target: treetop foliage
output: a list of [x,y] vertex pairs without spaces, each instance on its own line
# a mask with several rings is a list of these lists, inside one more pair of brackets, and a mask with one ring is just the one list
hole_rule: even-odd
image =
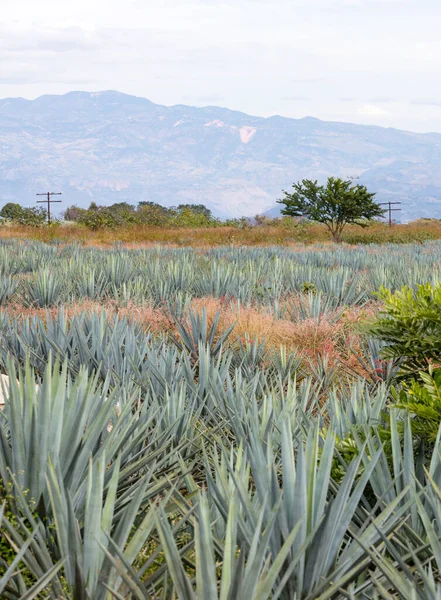
[[22,225],[33,226],[40,226],[46,223],[47,215],[46,210],[40,207],[22,207],[20,204],[11,202],[4,205],[0,211],[0,216],[4,219],[16,222]]
[[379,204],[374,201],[375,193],[370,193],[365,186],[358,184],[354,185],[352,181],[338,178],[330,177],[325,185],[319,185],[317,181],[304,179],[300,182],[293,184],[294,193],[284,191],[285,197],[277,202],[285,206],[281,211],[283,215],[295,217],[305,217],[309,220],[325,224],[331,233],[333,240],[337,242],[341,241],[341,235],[345,226],[349,223],[365,226],[368,220],[383,216],[384,211]]
[[210,210],[203,205],[182,204],[175,207],[166,207],[151,201],[141,201],[136,207],[125,202],[117,203],[110,206],[99,206],[93,202],[88,209],[83,209],[76,206],[69,207],[64,214],[64,220],[77,222],[86,226],[91,229],[110,228],[133,224],[155,226],[181,226],[200,227],[216,225],[217,221],[212,215]]

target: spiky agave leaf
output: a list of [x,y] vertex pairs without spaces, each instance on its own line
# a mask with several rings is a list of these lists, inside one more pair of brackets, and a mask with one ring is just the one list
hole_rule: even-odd
[[25,282],[23,296],[23,301],[26,306],[32,306],[42,308],[58,305],[66,296],[66,286],[63,282],[64,277],[60,277],[58,273],[53,272],[48,269],[44,269],[35,275],[33,279]]
[[55,532],[53,544],[63,559],[67,583],[74,597],[83,597],[98,600],[103,600],[109,596],[105,584],[115,592],[126,593],[126,585],[114,563],[108,558],[114,556],[123,559],[126,566],[132,565],[149,537],[154,524],[154,515],[152,510],[145,510],[147,498],[149,497],[148,487],[154,485],[152,472],[148,472],[137,482],[124,504],[124,510],[118,509],[117,495],[120,472],[120,460],[118,459],[113,472],[111,481],[106,490],[104,486],[104,469],[106,462],[104,456],[97,462],[89,466],[87,495],[83,511],[78,511],[75,507],[71,492],[64,484],[60,470],[50,465],[48,476],[48,484]]
[[194,559],[195,580],[188,575],[185,552],[179,549],[166,515],[163,510],[158,517],[157,525],[169,571],[179,598],[186,600],[201,599],[205,600],[238,598],[242,597],[252,600],[264,600],[270,597],[275,587],[275,582],[283,568],[293,542],[298,533],[299,527],[294,529],[270,565],[267,559],[267,546],[273,529],[276,516],[263,528],[263,509],[258,518],[249,549],[240,548],[237,537],[238,531],[237,496],[233,495],[228,514],[226,526],[226,537],[223,543],[213,535],[213,528],[207,496],[201,493],[197,504],[194,523],[195,534]]
[[[161,426],[165,408],[152,404],[138,407],[139,392],[135,392],[132,398],[126,398],[123,406],[118,407],[118,389],[110,390],[108,381],[101,385],[96,376],[89,377],[83,368],[74,380],[69,377],[66,363],[61,369],[58,362],[49,361],[43,379],[36,387],[34,374],[28,364],[24,371],[19,371],[17,381],[15,366],[9,365],[10,383],[9,392],[4,409],[0,414],[0,474],[5,486],[11,482],[13,474],[18,486],[29,493],[42,517],[49,515],[50,509],[46,478],[50,462],[59,469],[65,483],[69,488],[76,509],[84,505],[87,493],[87,481],[90,458],[94,464],[106,457],[105,486],[106,490],[119,456],[121,461],[118,488],[122,499],[128,493],[137,474],[154,467],[160,472],[151,493],[158,493],[168,482],[177,468],[176,456],[172,452],[180,447],[174,441],[176,423],[169,418],[167,427]],[[182,446],[188,442],[184,438]]]
[[[245,443],[253,485],[249,487],[247,478],[243,479],[231,469],[228,476],[237,491],[239,537],[242,548],[249,548],[255,531],[259,510],[263,510],[264,524],[270,521],[275,511],[276,517],[273,531],[268,541],[267,557],[276,555],[294,527],[299,526],[299,532],[291,546],[285,567],[279,574],[278,584],[283,585],[283,598],[333,598],[326,592],[332,581],[337,588],[355,579],[366,567],[366,554],[351,534],[352,529],[358,530],[358,511],[363,492],[380,454],[373,456],[362,476],[358,478],[361,456],[352,462],[339,488],[330,480],[335,446],[331,431],[323,442],[317,429],[309,433],[305,448],[300,442],[295,452],[289,424],[285,423],[281,440],[281,461],[269,433],[264,440],[254,431],[249,431],[250,441]],[[210,458],[206,467],[210,497],[224,520],[227,514],[231,483],[227,483],[224,467]],[[387,532],[395,529],[410,505],[399,506],[399,499],[378,516],[360,535],[363,541],[374,546],[382,542],[377,529],[380,525]],[[216,479],[211,475],[212,469],[216,475]]]
[[224,343],[234,328],[234,324],[230,326],[224,331],[219,331],[218,324],[219,326],[220,312],[217,312],[211,324],[209,324],[206,310],[204,307],[200,314],[190,310],[189,315],[189,322],[188,326],[182,319],[175,317],[175,323],[179,333],[180,339],[176,337],[171,338],[181,350],[184,346],[194,359],[198,359],[198,350],[200,344],[209,348],[212,355],[215,356],[219,353]]
[[[32,564],[35,564],[40,557],[41,548],[35,538],[42,527],[39,523],[33,531],[28,531],[25,527],[21,527],[24,537],[19,534],[17,524],[13,525],[5,516],[5,502],[0,507],[0,534],[4,545],[8,541],[11,548],[16,554],[8,563],[0,555],[0,566],[2,573],[0,577],[0,595],[4,600],[18,598],[29,600],[40,597],[40,593],[44,591],[55,599],[58,595],[51,587],[51,583],[64,564],[62,560],[55,564],[50,563],[46,572],[41,573],[39,568],[32,572]],[[33,575],[36,580],[31,586],[25,582],[22,571],[23,563],[28,569],[28,573]],[[36,552],[37,560],[32,558]]]

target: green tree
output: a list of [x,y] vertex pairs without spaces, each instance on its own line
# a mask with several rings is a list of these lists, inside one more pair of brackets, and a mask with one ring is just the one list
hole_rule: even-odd
[[93,201],[87,209],[81,209],[75,206],[68,208],[65,213],[66,220],[73,220],[93,230],[105,228],[115,228],[121,226],[125,226],[129,224],[136,224],[138,221],[136,212],[133,206],[124,202],[114,204],[110,206],[99,206]]
[[188,211],[198,214],[203,215],[207,220],[211,220],[213,218],[211,210],[202,204],[179,204],[176,209],[178,213],[188,213]]
[[44,225],[47,218],[47,214],[46,210],[40,207],[33,207],[27,208],[23,207],[17,203],[8,203],[0,210],[0,216],[10,220],[21,225],[37,227]]
[[18,220],[23,214],[23,209],[21,205],[17,203],[9,203],[5,204],[2,208],[0,212],[0,217],[14,221]]
[[75,205],[72,205],[66,209],[63,216],[66,221],[72,221],[74,222],[79,221],[86,211],[86,209],[81,208]]
[[114,216],[108,207],[100,207],[91,205],[79,218],[78,222],[92,230],[96,230],[104,228],[114,229],[118,224]]
[[176,210],[171,222],[172,225],[179,227],[191,227],[189,228],[208,227],[214,226],[218,223],[215,219],[207,217],[203,211],[195,210],[192,209],[191,204],[187,207]]
[[385,211],[374,200],[375,194],[369,192],[364,185],[354,185],[352,181],[330,177],[327,181],[326,185],[322,186],[315,181],[305,179],[298,183],[293,184],[294,193],[284,191],[285,197],[277,202],[286,206],[280,211],[284,215],[295,217],[305,217],[310,220],[325,224],[332,236],[333,241],[340,242],[344,227],[349,223],[366,226],[367,221],[383,215]]
[[137,211],[137,215],[139,222],[145,225],[156,226],[166,225],[170,220],[173,215],[172,211],[168,208],[153,202],[143,201],[138,203]]
[[38,207],[33,207],[29,208],[24,208],[22,215],[18,220],[20,224],[35,227],[39,227],[45,225],[47,221],[47,212],[44,208]]
[[114,217],[117,225],[137,224],[138,222],[137,214],[134,206],[126,202],[120,202],[109,206],[108,210]]

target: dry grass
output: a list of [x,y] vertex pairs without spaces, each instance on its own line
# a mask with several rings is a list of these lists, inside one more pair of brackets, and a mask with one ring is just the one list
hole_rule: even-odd
[[[21,226],[0,226],[0,239],[34,239],[46,242],[57,240],[67,243],[74,242],[92,246],[108,246],[118,242],[130,247],[149,246],[163,244],[179,247],[188,246],[199,248],[230,245],[264,246],[273,245],[288,245],[322,243],[331,243],[327,228],[321,224],[297,225],[293,222],[288,224],[248,227],[243,229],[231,227],[223,227],[192,229],[188,228],[167,228],[140,226],[121,227],[115,230],[103,229],[95,232],[77,225],[56,226],[36,228]],[[346,228],[343,235],[343,241],[349,244],[394,242],[401,243],[420,242],[433,239],[441,239],[441,221],[418,221],[407,225],[394,225],[391,229],[380,222],[363,229],[353,225]]]
[[[362,353],[361,343],[363,338],[358,325],[374,316],[377,308],[373,303],[363,308],[354,307],[346,311],[336,319],[333,313],[322,319],[308,319],[298,322],[277,318],[264,309],[256,307],[246,308],[240,307],[228,301],[211,297],[194,299],[190,307],[196,312],[206,311],[210,325],[216,314],[220,312],[219,331],[223,331],[234,323],[234,329],[229,342],[234,343],[239,340],[246,343],[256,340],[264,343],[269,351],[278,351],[282,345],[289,351],[294,351],[306,363],[316,364],[319,357],[327,359],[330,366],[345,370],[350,369],[362,376],[367,376],[356,356]],[[171,334],[178,336],[175,325],[167,310],[145,305],[141,306],[132,304],[122,308],[112,301],[102,303],[87,301],[80,303],[62,306],[69,318],[82,312],[100,312],[104,310],[109,317],[117,315],[140,323],[154,334]],[[38,316],[44,320],[48,314],[55,316],[58,308],[44,309],[26,308],[19,304],[8,306],[7,313],[20,319],[30,316]],[[291,304],[297,299],[293,297],[289,300]]]
[[221,330],[232,324],[236,324],[232,335],[246,342],[256,340],[265,342],[267,347],[277,349],[282,346],[315,363],[318,357],[326,357],[332,366],[339,366],[346,365],[364,375],[360,370],[360,364],[356,357],[361,351],[361,342],[362,338],[358,325],[368,319],[374,316],[376,311],[376,303],[362,308],[355,307],[345,312],[334,322],[334,315],[330,314],[328,318],[316,319],[309,319],[299,322],[294,322],[283,319],[278,319],[261,309],[255,308],[237,308],[231,305],[225,306],[224,301],[213,298],[202,298],[193,301],[192,306],[193,310],[200,311],[205,308],[210,323],[218,311],[221,315],[219,323]]

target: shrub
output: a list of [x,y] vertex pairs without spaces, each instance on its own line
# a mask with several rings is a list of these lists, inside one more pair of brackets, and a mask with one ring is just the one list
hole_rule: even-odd
[[8,203],[0,210],[0,216],[13,222],[22,225],[34,227],[37,227],[45,224],[47,216],[46,212],[43,208],[37,207],[25,208],[16,203]]
[[429,283],[422,285],[418,285],[416,289],[405,287],[394,293],[387,289],[382,287],[378,295],[384,304],[382,311],[377,320],[370,324],[368,331],[388,345],[383,350],[385,357],[401,361],[404,374],[413,375],[426,370],[430,362],[438,362],[441,357],[441,281],[433,286]]
[[3,218],[13,220],[17,220],[21,217],[23,213],[23,209],[20,204],[11,202],[6,204],[1,208],[0,215]]
[[75,205],[72,205],[66,209],[63,216],[66,221],[79,222],[86,211],[86,209],[81,208]]
[[99,206],[93,201],[87,210],[73,206],[67,209],[64,214],[66,220],[74,221],[94,231],[102,229],[113,229],[120,227],[139,225],[198,228],[218,225],[218,221],[212,217],[210,210],[203,205],[180,205],[176,208],[162,206],[153,202],[141,202],[135,207],[125,202],[115,204],[108,206]]
[[411,422],[414,435],[423,440],[432,444],[436,441],[441,421],[441,369],[434,369],[430,368],[428,373],[421,372],[419,375],[421,383],[414,379],[409,383],[405,383],[402,389],[398,391],[394,390],[394,395],[398,408],[406,409],[413,417]]

